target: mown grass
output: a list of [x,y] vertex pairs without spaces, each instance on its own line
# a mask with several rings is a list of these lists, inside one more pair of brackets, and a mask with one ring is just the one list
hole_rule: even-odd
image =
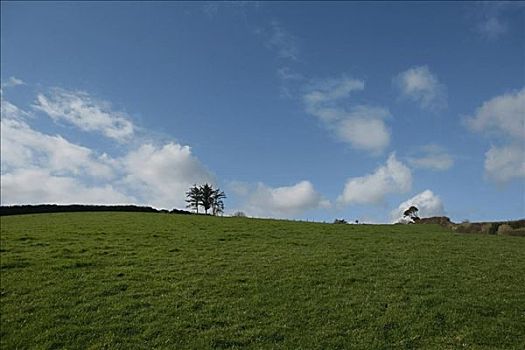
[[409,349],[414,348],[457,349],[525,349],[525,238],[454,234],[432,225],[394,226],[341,225],[233,218],[135,213],[65,213],[2,217],[0,250],[1,274],[1,323],[0,344],[2,349],[32,348],[47,349],[148,349],[159,348],[204,349],[248,348],[257,349]]

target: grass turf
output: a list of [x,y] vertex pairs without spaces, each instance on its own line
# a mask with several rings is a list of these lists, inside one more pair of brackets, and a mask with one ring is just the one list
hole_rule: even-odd
[[353,349],[427,348],[444,349],[525,349],[525,238],[454,234],[432,225],[389,226],[343,225],[235,218],[136,213],[65,213],[2,217],[0,252],[1,278],[1,313],[0,344],[2,349],[31,348],[107,349],[152,348]]

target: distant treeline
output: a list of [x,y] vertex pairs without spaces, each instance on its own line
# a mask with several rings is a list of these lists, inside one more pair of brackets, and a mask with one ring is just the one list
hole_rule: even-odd
[[130,205],[66,205],[44,204],[39,205],[24,205],[4,206],[0,206],[0,216],[28,214],[47,213],[72,212],[140,212],[163,213],[188,214],[192,214],[191,212],[184,210],[174,209],[170,211],[166,210],[158,210],[151,207]]

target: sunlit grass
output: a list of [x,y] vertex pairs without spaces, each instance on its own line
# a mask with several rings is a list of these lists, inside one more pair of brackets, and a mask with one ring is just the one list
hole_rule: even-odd
[[1,349],[30,348],[126,349],[133,348],[255,348],[324,349],[418,348],[525,349],[525,238],[454,234],[432,225],[396,226],[340,225],[253,219],[135,213],[70,213],[1,217]]

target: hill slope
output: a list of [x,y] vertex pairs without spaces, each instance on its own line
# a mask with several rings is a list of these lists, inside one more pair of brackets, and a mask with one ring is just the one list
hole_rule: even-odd
[[457,235],[432,225],[390,226],[341,225],[265,220],[143,213],[63,213],[2,217],[0,251],[1,273],[1,348],[192,348],[287,348],[291,349],[406,348],[429,348],[516,349],[525,347],[525,239],[517,237]]

